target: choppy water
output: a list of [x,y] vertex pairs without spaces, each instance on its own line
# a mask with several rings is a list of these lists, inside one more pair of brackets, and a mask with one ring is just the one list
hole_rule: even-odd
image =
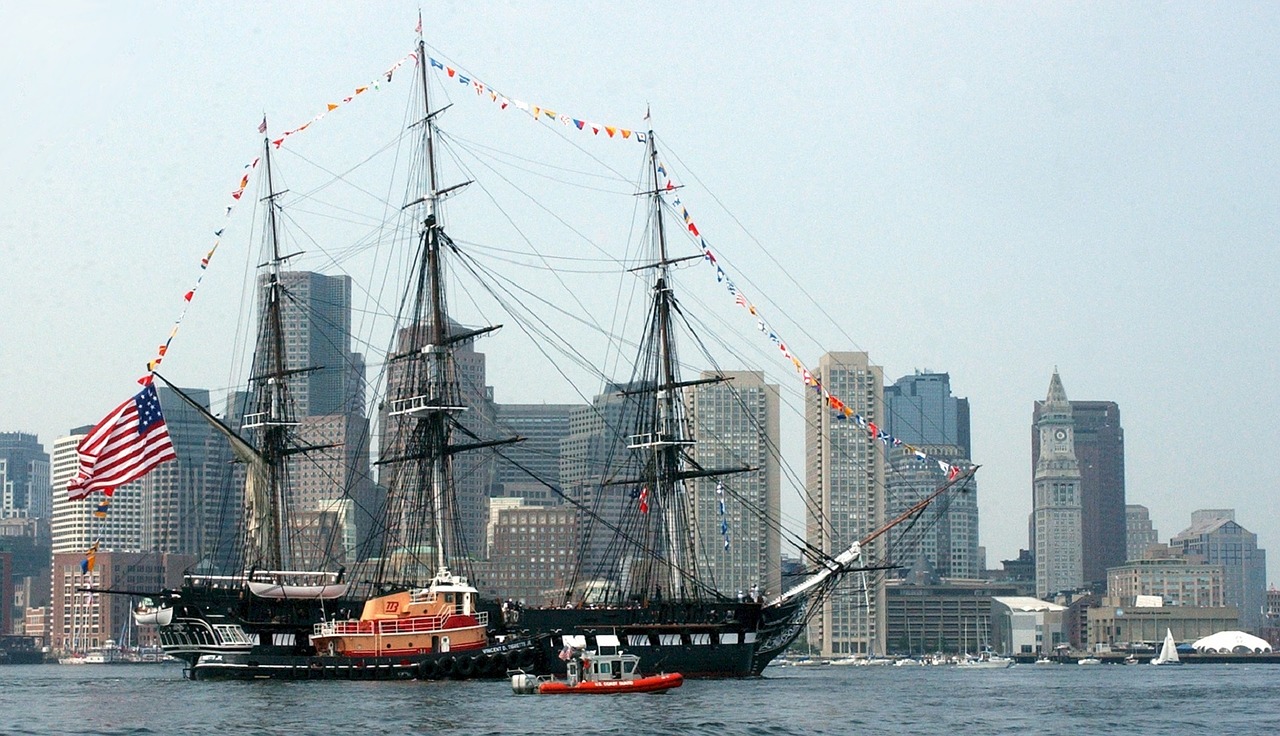
[[764,678],[739,681],[691,681],[669,694],[589,697],[514,696],[506,682],[190,682],[182,679],[180,665],[78,666],[0,666],[0,734],[317,734],[346,733],[402,735],[407,734],[705,734],[712,736],[791,734],[1184,734],[1274,734],[1280,732],[1280,665],[1192,665],[1175,668],[1111,665],[1093,667],[1020,665],[1006,670],[961,670],[943,667],[838,667],[770,668]]

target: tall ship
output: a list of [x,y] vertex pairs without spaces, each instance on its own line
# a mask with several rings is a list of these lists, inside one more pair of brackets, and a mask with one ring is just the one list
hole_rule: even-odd
[[[718,365],[701,338],[692,335],[703,359],[679,355],[697,321],[677,290],[675,271],[714,258],[699,245],[694,226],[668,224],[682,212],[653,131],[622,130],[618,138],[643,142],[642,175],[627,181],[626,201],[641,201],[643,256],[603,259],[616,276],[641,283],[643,309],[620,309],[613,323],[642,323],[637,336],[607,335],[608,346],[633,346],[624,369],[605,370],[608,359],[555,334],[557,322],[588,322],[604,331],[578,298],[601,281],[567,284],[571,271],[539,251],[513,279],[488,274],[480,256],[508,257],[509,251],[450,236],[444,203],[473,181],[442,178],[439,151],[448,144],[492,167],[533,168],[529,151],[503,152],[442,132],[437,122],[450,104],[432,106],[432,78],[465,86],[464,92],[556,123],[558,130],[616,131],[512,100],[433,57],[420,35],[411,61],[414,93],[400,140],[381,149],[412,165],[399,197],[386,196],[383,209],[407,248],[387,256],[381,235],[349,249],[373,251],[384,280],[397,279],[395,308],[374,304],[369,311],[392,314],[376,378],[359,389],[377,411],[375,474],[353,479],[378,493],[357,497],[353,487],[335,483],[326,495],[369,516],[356,552],[336,543],[343,526],[299,504],[295,487],[310,455],[328,448],[306,436],[296,409],[299,380],[320,369],[290,347],[291,264],[302,255],[282,238],[288,190],[277,185],[277,153],[284,139],[267,136],[253,169],[261,176],[262,243],[251,371],[239,409],[220,418],[190,401],[231,448],[243,487],[232,533],[173,590],[155,591],[134,611],[137,623],[157,627],[163,651],[183,661],[190,678],[496,678],[515,668],[530,674],[564,674],[569,644],[593,649],[613,640],[640,658],[644,671],[676,671],[690,677],[756,676],[795,640],[826,599],[851,575],[881,574],[894,560],[869,558],[868,549],[891,530],[911,527],[967,482],[977,468],[952,467],[947,480],[915,506],[832,555],[801,545],[808,569],[779,591],[718,581],[710,550],[722,541],[706,531],[706,493],[722,494],[750,464],[709,465],[699,459],[698,442],[715,441],[691,426],[691,392],[705,386],[733,386],[723,370],[683,376],[689,365]],[[571,509],[578,539],[554,554],[569,571],[535,600],[506,593],[485,564],[484,520],[493,486],[486,464],[507,458],[522,439],[485,410],[485,386],[476,386],[473,345],[500,326],[465,326],[451,315],[448,288],[472,278],[459,294],[474,305],[484,296],[514,320],[529,342],[529,355],[507,356],[513,361],[561,357],[604,385],[622,410],[601,419],[611,456],[581,494],[523,467],[545,493],[544,507]],[[744,502],[741,510],[778,535],[785,528],[777,508]],[[562,286],[574,302],[534,317],[531,306],[550,302],[551,284]],[[562,196],[539,189],[517,192],[549,212]],[[551,273],[537,287],[518,284],[536,265]],[[546,165],[543,178],[556,181],[573,173],[573,167]],[[347,252],[328,251],[326,263],[337,266]],[[481,166],[454,166],[469,176]],[[514,234],[532,242],[534,229]],[[496,220],[512,216],[498,204]]]

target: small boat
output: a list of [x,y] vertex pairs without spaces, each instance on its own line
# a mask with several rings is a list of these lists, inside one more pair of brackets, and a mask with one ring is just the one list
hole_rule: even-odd
[[1176,645],[1170,629],[1166,628],[1166,635],[1159,653],[1156,657],[1151,660],[1151,665],[1181,665],[1182,663],[1178,655]]
[[1060,663],[1056,660],[1046,657],[1042,656],[1035,661],[1034,665],[1056,665]]
[[1086,657],[1077,661],[1077,665],[1100,665],[1102,661],[1098,658],[1094,657]]
[[512,686],[514,694],[594,694],[661,693],[684,684],[680,673],[663,673],[643,677],[639,671],[640,658],[636,655],[620,651],[617,636],[599,635],[597,639],[598,651],[588,651],[575,648],[571,642],[561,653],[561,658],[566,660],[567,678],[538,677],[521,672],[512,675]]
[[150,598],[143,598],[133,609],[134,622],[138,625],[151,625],[163,627],[169,626],[172,622],[174,611],[172,606],[159,606]]
[[967,656],[955,665],[961,668],[986,669],[1002,669],[1010,667],[1014,664],[1014,659],[998,655],[986,650],[975,656]]

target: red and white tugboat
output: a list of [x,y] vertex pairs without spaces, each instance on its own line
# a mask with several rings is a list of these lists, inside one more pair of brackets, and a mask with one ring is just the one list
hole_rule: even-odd
[[328,621],[316,624],[310,640],[319,655],[356,657],[405,656],[482,649],[488,645],[487,613],[477,610],[477,591],[465,578],[453,576],[447,568],[440,568],[428,587],[402,591],[372,598],[366,601],[359,619]]
[[585,637],[565,635],[565,647],[560,657],[566,660],[567,678],[539,677],[521,672],[512,676],[513,691],[517,694],[593,694],[660,693],[683,685],[683,676],[678,673],[664,673],[648,676],[641,675],[639,671],[640,658],[636,655],[623,652],[619,647],[618,637],[611,635],[598,635],[597,640],[598,651],[585,651]]

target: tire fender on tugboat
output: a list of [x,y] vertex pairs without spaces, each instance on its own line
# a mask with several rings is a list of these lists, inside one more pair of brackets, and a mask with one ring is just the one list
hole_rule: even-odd
[[455,668],[455,676],[462,678],[467,678],[474,674],[475,670],[475,661],[470,657],[463,656],[458,658]]
[[437,661],[437,670],[440,676],[445,677],[451,676],[454,671],[456,662],[453,656],[446,656]]

